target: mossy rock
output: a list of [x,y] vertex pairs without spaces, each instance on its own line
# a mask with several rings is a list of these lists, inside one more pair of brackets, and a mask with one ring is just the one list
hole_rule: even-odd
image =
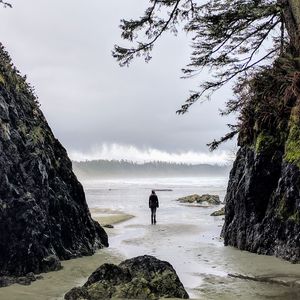
[[276,213],[276,217],[280,219],[281,220],[286,220],[288,217],[288,213],[285,199],[286,198],[282,197],[279,202],[278,205],[278,206],[275,212]]
[[33,142],[34,144],[43,143],[44,143],[45,139],[45,133],[44,129],[38,126],[37,126],[33,128],[32,128],[30,132],[29,131],[30,138]]
[[300,124],[299,109],[297,106],[293,112],[291,116],[290,123],[290,128],[288,138],[286,142],[285,149],[285,160],[289,162],[289,163],[293,163],[297,165],[300,169]]
[[276,148],[280,147],[281,143],[281,138],[270,133],[266,131],[263,131],[258,134],[258,135],[255,142],[255,152],[258,153],[262,153],[266,154],[269,153],[273,153]]
[[221,216],[225,215],[225,207],[220,208],[222,209],[216,211],[211,214],[211,216]]
[[294,212],[291,216],[288,217],[288,221],[295,222],[293,223],[300,224],[300,212],[298,211]]
[[191,195],[177,199],[177,201],[181,202],[182,203],[191,203],[204,204],[206,203],[212,205],[217,205],[222,204],[218,195],[211,195],[207,194],[201,195],[201,196],[197,194],[192,194],[194,195]]
[[146,255],[126,260],[118,266],[111,264],[105,264],[99,267],[89,278],[82,288],[76,287],[69,291],[65,296],[65,300],[74,300],[87,299],[91,300],[104,299],[148,299],[153,300],[161,298],[182,298],[187,299],[189,297],[172,266],[167,262],[161,261],[154,257]]
[[3,75],[0,74],[0,84],[4,85],[5,84],[5,80],[3,76]]
[[282,197],[279,202],[278,205],[277,209],[275,210],[276,216],[276,217],[282,221],[288,221],[296,224],[300,224],[300,211],[294,208],[289,208],[286,200],[285,197]]

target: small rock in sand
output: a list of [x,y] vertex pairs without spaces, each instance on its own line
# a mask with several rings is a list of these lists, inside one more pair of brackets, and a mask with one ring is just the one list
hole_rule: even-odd
[[221,216],[225,215],[225,207],[220,208],[222,209],[216,211],[211,214],[211,216]]
[[191,203],[204,204],[206,203],[212,205],[217,205],[222,204],[218,195],[213,195],[205,194],[201,196],[197,194],[192,194],[194,195],[191,195],[177,199],[177,201],[181,202],[182,203]]
[[102,227],[109,228],[114,228],[114,226],[110,224],[104,224],[106,225],[102,225]]
[[19,277],[7,276],[1,276],[0,279],[0,287],[5,287],[16,283],[22,285],[29,285],[34,281],[41,279],[43,279],[43,276],[40,275],[36,276],[35,274],[31,272],[24,276]]

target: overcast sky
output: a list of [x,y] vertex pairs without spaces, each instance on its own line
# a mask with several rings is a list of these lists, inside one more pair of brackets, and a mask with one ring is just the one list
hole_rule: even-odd
[[[119,23],[121,18],[133,18],[141,15],[149,2],[145,0],[88,0],[11,0],[14,9],[0,9],[0,31],[1,41],[12,56],[13,61],[22,74],[26,74],[30,83],[34,86],[41,104],[41,108],[56,136],[67,149],[72,159],[109,158],[121,158],[141,161],[155,159],[195,162],[222,162],[226,160],[225,151],[231,151],[236,147],[234,143],[225,144],[219,152],[210,154],[205,144],[227,132],[226,124],[234,121],[219,116],[218,109],[224,107],[225,100],[231,96],[229,87],[215,94],[211,101],[202,104],[196,103],[185,116],[179,116],[175,113],[184,101],[190,89],[195,89],[200,78],[189,80],[180,79],[181,74],[180,69],[188,63],[189,51],[189,38],[183,33],[176,37],[166,34],[154,48],[152,61],[147,64],[141,59],[136,61],[128,68],[120,68],[110,54],[115,43],[124,44],[120,37]],[[203,73],[203,79],[208,75]]]

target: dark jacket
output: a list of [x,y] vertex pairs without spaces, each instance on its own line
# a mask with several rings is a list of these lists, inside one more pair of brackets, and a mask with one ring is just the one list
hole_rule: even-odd
[[159,207],[159,205],[158,198],[156,194],[151,194],[149,198],[149,208]]

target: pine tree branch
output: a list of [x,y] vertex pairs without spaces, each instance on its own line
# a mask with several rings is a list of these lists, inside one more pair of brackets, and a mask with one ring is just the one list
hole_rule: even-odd
[[[215,140],[212,142],[207,144],[207,147],[208,145],[210,151],[213,151],[217,149],[220,145],[221,144],[227,141],[232,139],[233,138],[239,133],[239,129],[236,129],[228,133],[224,136],[219,139],[220,140]],[[237,126],[232,126],[235,127]]]
[[8,7],[12,8],[12,5],[9,3],[2,0],[0,0],[0,5],[1,3],[4,7]]
[[231,75],[222,80],[210,82],[206,82],[201,86],[203,87],[200,92],[193,92],[180,109],[175,112],[178,114],[184,114],[188,111],[189,107],[201,98],[205,93],[210,92],[210,94],[216,91],[236,77],[242,73],[244,73],[258,65],[263,61],[268,58],[279,50],[280,50],[280,47],[278,47],[273,50],[269,52],[265,55],[251,64],[230,74]]
[[246,68],[252,60],[256,52],[260,49],[262,45],[269,36],[270,32],[280,23],[279,19],[278,21],[274,23],[262,37],[261,39],[252,52],[247,61],[243,67]]
[[[162,34],[167,30],[169,25],[173,19],[176,12],[181,1],[182,0],[176,0],[172,10],[171,11],[168,19],[152,39],[150,42],[146,43],[142,43],[138,42],[139,46],[136,48],[127,49],[116,45],[115,46],[112,54],[119,62],[121,66],[129,65],[130,61],[134,58],[134,56],[140,53],[150,51],[155,42],[159,39]],[[155,8],[156,3],[158,3],[161,1],[156,0],[150,11],[150,16],[152,16],[152,14]],[[141,27],[146,22],[148,22],[152,19],[149,17],[150,18],[143,19],[140,25]],[[150,59],[150,55],[146,56],[146,61]]]

